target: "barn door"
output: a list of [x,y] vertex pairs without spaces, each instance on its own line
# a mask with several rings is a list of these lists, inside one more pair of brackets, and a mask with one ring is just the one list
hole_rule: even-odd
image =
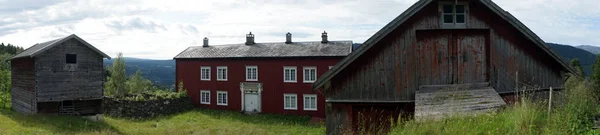
[[452,81],[454,84],[473,83],[485,82],[486,69],[485,48],[486,39],[483,33],[474,32],[470,31],[454,31],[452,34],[451,57],[452,73]]
[[453,68],[451,60],[453,58],[450,52],[450,48],[453,43],[451,31],[419,30],[421,31],[417,31],[417,37],[419,41],[418,54],[418,63],[419,75],[420,75],[419,79],[421,85],[430,85],[451,84],[453,80],[452,81]]

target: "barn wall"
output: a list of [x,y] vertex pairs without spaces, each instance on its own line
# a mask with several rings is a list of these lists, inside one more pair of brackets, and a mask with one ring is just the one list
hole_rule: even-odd
[[32,58],[21,58],[17,59],[11,61],[11,84],[12,88],[11,92],[12,100],[12,107],[15,111],[23,113],[37,113],[37,107],[35,95],[35,84],[34,63]]
[[[262,103],[261,107],[263,113],[306,115],[321,117],[325,117],[325,99],[322,94],[312,90],[312,83],[303,83],[303,66],[317,66],[317,77],[329,70],[329,66],[334,66],[343,57],[333,57],[335,58],[301,59],[291,59],[289,58],[271,59],[198,59],[192,60],[176,59],[176,80],[184,82],[184,87],[192,99],[192,101],[196,106],[217,109],[241,111],[241,99],[240,82],[246,82],[245,77],[245,71],[246,65],[254,65],[258,66],[258,82],[262,84],[263,89],[261,99]],[[303,110],[303,94],[317,94],[317,111],[307,111]],[[283,83],[283,66],[296,66],[297,74],[297,83]],[[283,93],[297,94],[297,110],[284,110]],[[211,81],[200,81],[200,66],[211,66]],[[217,66],[227,66],[228,70],[228,81],[217,81]],[[217,91],[228,91],[228,106],[216,105],[217,99]],[[200,90],[210,90],[210,105],[200,104]]]
[[548,55],[540,52],[539,48],[513,27],[480,3],[470,2],[467,17],[467,27],[463,29],[441,29],[437,2],[433,2],[397,28],[370,49],[331,80],[331,86],[327,91],[326,96],[328,101],[384,101],[413,102],[415,92],[420,85],[445,84],[443,78],[435,74],[445,71],[439,71],[439,65],[434,64],[437,58],[430,58],[439,52],[430,46],[422,46],[418,39],[420,31],[434,31],[431,33],[441,33],[446,32],[464,35],[481,35],[485,38],[484,42],[477,44],[486,49],[478,55],[485,59],[483,66],[477,69],[487,69],[480,72],[486,81],[490,81],[493,87],[499,92],[508,92],[514,89],[514,72],[519,71],[519,80],[529,85],[543,87],[561,87],[564,83],[559,69],[561,66]]
[[[35,60],[36,80],[37,86],[36,84],[38,102],[52,102],[66,100],[74,100],[101,99],[103,95],[103,76],[104,78],[103,60],[102,56],[75,39],[71,39],[44,52],[38,55]],[[77,64],[66,64],[66,53],[73,54],[77,54]]]

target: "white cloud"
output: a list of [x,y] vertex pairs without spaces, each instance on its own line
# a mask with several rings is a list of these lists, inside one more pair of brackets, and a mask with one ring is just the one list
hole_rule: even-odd
[[[360,44],[418,0],[379,0],[373,1],[351,0],[332,0],[328,1],[316,0],[295,1],[283,0],[188,0],[128,0],[86,0],[64,1],[23,1],[17,2],[0,0],[0,42],[8,42],[26,47],[34,44],[74,33],[113,57],[118,52],[123,52],[125,56],[161,59],[170,59],[189,46],[201,44],[204,37],[209,37],[211,44],[227,44],[244,42],[246,33],[252,31],[256,36],[256,41],[261,42],[283,41],[287,32],[294,34],[294,41],[313,41],[320,40],[320,34],[324,29],[328,32],[331,40],[352,40]],[[504,0],[495,2],[518,18],[546,41],[571,44],[600,44],[600,39],[589,37],[599,37],[600,26],[596,26],[600,19],[597,1],[580,1],[576,2],[551,0]]]

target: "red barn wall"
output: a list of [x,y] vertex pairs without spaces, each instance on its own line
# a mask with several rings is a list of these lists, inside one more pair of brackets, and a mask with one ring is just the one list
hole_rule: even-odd
[[[329,70],[329,66],[334,66],[343,57],[335,57],[333,58],[326,58],[310,59],[308,58],[300,59],[281,58],[273,59],[196,59],[192,60],[176,59],[176,80],[184,82],[184,87],[192,98],[193,103],[199,107],[205,107],[213,109],[219,109],[241,111],[241,99],[240,82],[246,82],[246,76],[245,71],[246,65],[256,65],[258,68],[258,82],[262,84],[263,89],[262,94],[262,113],[284,114],[305,115],[320,117],[325,117],[325,98],[322,94],[312,90],[312,83],[303,83],[303,66],[317,66],[317,77]],[[303,98],[302,94],[317,94],[317,111],[303,111]],[[297,66],[297,83],[283,83],[283,66]],[[283,110],[284,106],[283,97],[284,93],[288,93],[297,94],[297,110]],[[217,66],[227,66],[228,70],[228,81],[217,81],[216,71]],[[217,99],[216,91],[228,91],[228,105],[224,106],[216,105]],[[200,81],[200,66],[211,66],[211,81]],[[210,90],[211,105],[200,104],[200,90]]]

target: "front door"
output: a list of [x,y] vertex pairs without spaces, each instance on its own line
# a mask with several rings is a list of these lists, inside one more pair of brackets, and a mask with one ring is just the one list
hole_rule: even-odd
[[486,40],[485,31],[479,30],[419,30],[417,34],[419,45],[418,49],[419,53],[418,59],[421,78],[420,80],[422,85],[443,84],[459,84],[485,82],[486,80],[486,53],[485,48]]
[[244,107],[244,111],[247,112],[259,112],[259,104],[260,106],[258,95],[257,93],[245,93],[244,96],[245,101],[243,102],[245,103]]

